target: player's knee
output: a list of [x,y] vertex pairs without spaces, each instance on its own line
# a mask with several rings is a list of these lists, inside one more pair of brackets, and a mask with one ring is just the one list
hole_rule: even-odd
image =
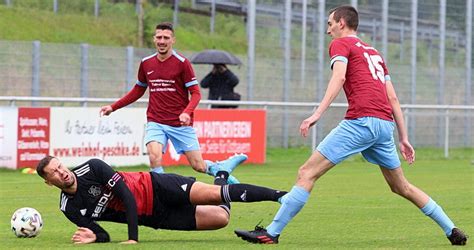
[[305,164],[299,168],[298,173],[298,179],[302,181],[306,181],[310,182],[314,181],[314,177],[313,177],[309,167],[309,166]]
[[206,165],[204,161],[203,160],[193,159],[188,159],[193,169],[199,172],[205,172],[206,170]]
[[223,208],[222,211],[216,214],[216,227],[219,228],[223,228],[227,226],[229,222],[230,218],[230,216]]
[[408,197],[411,192],[411,188],[409,183],[397,183],[399,184],[390,185],[391,191],[394,193],[399,195],[403,197]]
[[162,160],[161,154],[150,153],[149,156],[150,165],[153,166],[161,166]]

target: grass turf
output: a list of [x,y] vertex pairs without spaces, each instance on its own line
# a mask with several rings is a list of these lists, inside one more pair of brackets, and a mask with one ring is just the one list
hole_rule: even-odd
[[[365,162],[356,156],[335,167],[318,181],[307,204],[284,231],[280,238],[280,245],[272,246],[281,249],[332,248],[451,248],[450,244],[439,227],[410,203],[391,193],[384,181],[378,167]],[[55,188],[46,186],[38,176],[23,174],[18,171],[0,170],[0,237],[3,241],[0,249],[77,248],[69,241],[76,227],[66,219],[59,210],[59,191]],[[159,230],[139,227],[140,244],[132,246],[123,246],[116,243],[127,239],[127,229],[125,225],[105,222],[99,223],[111,234],[112,243],[86,245],[79,248],[108,249],[112,248],[143,249],[236,249],[249,248],[262,249],[261,245],[252,245],[236,237],[233,232],[234,229],[252,229],[258,221],[263,220],[262,225],[268,225],[279,207],[277,203],[264,202],[252,204],[233,203],[231,221],[226,228],[214,231],[186,232]],[[457,225],[469,234],[474,233],[474,167],[470,159],[430,160],[431,156],[419,159],[414,166],[404,166],[405,174],[411,182],[425,191],[440,204]],[[310,153],[309,149],[269,149],[266,165],[244,165],[237,168],[234,173],[242,183],[249,183],[289,190],[293,185],[298,167],[306,160]],[[10,230],[10,217],[16,209],[25,206],[35,207],[42,214],[44,222],[43,230],[38,237],[29,239],[16,238]],[[197,176],[200,181],[211,183],[213,178],[192,171],[190,167],[183,166],[166,170],[188,176]],[[120,168],[125,171],[147,171],[146,167]],[[419,156],[430,155],[433,151],[419,152]],[[468,241],[468,248],[473,243]]]

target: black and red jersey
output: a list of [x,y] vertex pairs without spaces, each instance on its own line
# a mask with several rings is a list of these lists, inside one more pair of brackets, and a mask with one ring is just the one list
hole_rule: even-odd
[[69,194],[61,191],[60,200],[60,209],[70,221],[81,227],[85,227],[90,229],[96,234],[97,238],[96,242],[106,242],[110,240],[108,233],[94,221],[110,221],[128,224],[129,240],[138,240],[138,224],[142,224],[153,212],[153,190],[150,173],[144,172],[128,173],[116,172],[107,164],[101,160],[97,159],[92,159],[73,169],[72,169],[77,181],[77,190],[75,194]]

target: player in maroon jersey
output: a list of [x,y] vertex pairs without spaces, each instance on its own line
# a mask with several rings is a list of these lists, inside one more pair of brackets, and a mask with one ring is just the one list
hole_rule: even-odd
[[[217,169],[215,162],[203,160],[196,134],[193,128],[193,113],[201,98],[200,90],[190,61],[172,49],[175,42],[174,30],[171,23],[165,22],[157,25],[153,39],[156,49],[156,53],[142,59],[138,72],[138,79],[133,89],[117,101],[111,105],[103,106],[100,111],[101,115],[107,115],[138,100],[149,87],[149,102],[147,112],[147,121],[145,140],[152,170],[158,173],[164,172],[162,166],[163,154],[166,150],[169,138],[178,154],[184,153],[192,167],[197,171],[215,176]],[[231,165],[238,165],[247,159],[247,155],[236,155],[226,160]],[[238,183],[238,180],[230,175],[228,183]]]
[[160,174],[152,172],[116,172],[108,164],[98,159],[92,159],[70,170],[63,165],[58,158],[47,156],[38,163],[37,172],[49,185],[53,185],[61,189],[60,200],[60,209],[68,219],[79,227],[71,239],[76,243],[110,242],[109,235],[96,221],[109,221],[128,224],[128,240],[122,243],[138,243],[138,224],[156,229],[183,230],[210,230],[222,228],[228,224],[230,217],[230,202],[278,201],[286,192],[247,184],[226,184],[230,172],[219,167],[213,185],[198,182],[191,178],[172,174]]
[[289,193],[282,198],[282,204],[272,223],[265,228],[258,226],[253,231],[235,230],[236,235],[252,243],[278,243],[279,235],[292,218],[300,211],[307,201],[316,181],[334,166],[350,156],[360,152],[366,160],[379,166],[383,175],[391,190],[410,201],[440,226],[453,245],[465,245],[467,240],[466,235],[456,227],[440,206],[421,190],[407,181],[400,166],[400,162],[394,142],[393,131],[396,124],[398,130],[400,151],[404,159],[411,165],[415,159],[415,151],[409,142],[401,109],[385,63],[378,51],[358,38],[356,33],[359,19],[356,9],[351,6],[339,6],[329,12],[327,32],[333,39],[329,47],[330,63],[332,74],[326,92],[320,105],[313,114],[302,122],[300,129],[302,136],[307,137],[309,128],[317,122],[343,87],[349,104],[345,118],[336,128],[332,130],[318,146],[310,158],[300,167],[296,184]]

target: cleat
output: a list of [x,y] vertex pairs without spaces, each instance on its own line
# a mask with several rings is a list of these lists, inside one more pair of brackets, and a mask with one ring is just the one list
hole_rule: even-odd
[[[220,165],[222,163],[218,162],[214,162],[207,160],[205,160],[206,164],[208,167],[206,173],[211,176],[213,176],[215,177],[218,171],[220,171],[221,168]],[[228,176],[227,183],[230,184],[238,184],[240,183],[237,178],[231,175]],[[222,170],[225,171],[227,170]]]
[[450,236],[447,237],[453,246],[454,245],[466,245],[467,240],[468,236],[458,228],[453,228]]
[[278,244],[278,241],[279,235],[275,236],[268,234],[266,229],[258,225],[257,225],[253,231],[240,230],[236,230],[234,231],[236,235],[244,240],[252,243],[263,244]]
[[235,168],[249,158],[248,157],[248,156],[244,154],[236,154],[221,162],[218,162],[218,171],[225,171],[229,173],[229,176]]

